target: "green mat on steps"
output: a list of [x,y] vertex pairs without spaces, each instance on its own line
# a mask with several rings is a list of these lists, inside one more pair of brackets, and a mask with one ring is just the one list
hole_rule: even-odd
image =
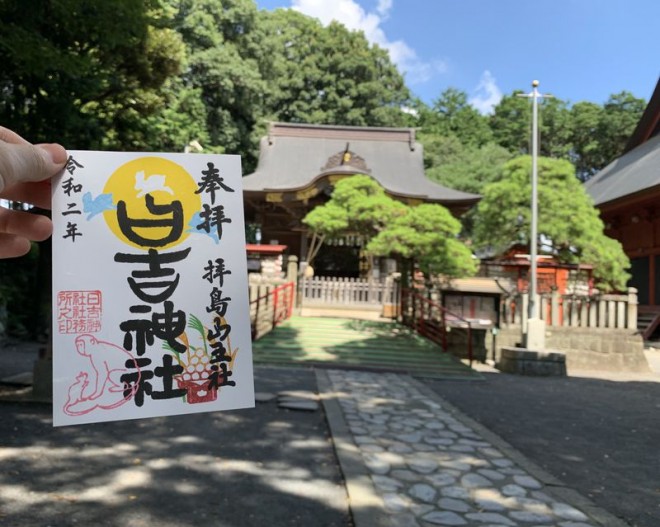
[[450,354],[444,353],[438,345],[418,335],[408,328],[396,323],[340,318],[312,317],[292,317],[252,344],[255,364],[303,365],[325,367],[362,369],[403,373],[422,377],[457,379],[482,379],[481,375]]

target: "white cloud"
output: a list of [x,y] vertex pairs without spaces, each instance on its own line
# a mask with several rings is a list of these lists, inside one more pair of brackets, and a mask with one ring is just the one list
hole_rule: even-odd
[[469,103],[477,109],[481,114],[488,114],[492,113],[494,107],[499,103],[502,98],[502,93],[496,83],[496,80],[489,70],[485,70],[481,77],[481,78],[473,96],[469,99]]
[[368,12],[354,0],[292,0],[292,8],[302,13],[319,19],[325,26],[335,19],[350,29],[363,31],[368,41],[389,51],[391,61],[398,66],[399,70],[407,74],[407,81],[411,84],[418,84],[430,80],[434,73],[447,71],[447,64],[443,61],[425,62],[420,59],[412,48],[402,40],[390,41],[385,34],[381,25],[388,17],[393,5],[393,0],[379,0],[375,12]]

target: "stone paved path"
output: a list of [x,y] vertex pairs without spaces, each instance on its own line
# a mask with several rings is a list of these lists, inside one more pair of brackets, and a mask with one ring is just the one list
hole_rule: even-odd
[[440,398],[425,391],[419,383],[408,376],[332,370],[327,375],[349,431],[360,453],[376,492],[380,497],[392,525],[404,527],[459,526],[492,527],[496,526],[591,527],[602,525],[574,506],[551,496],[545,484],[533,476],[472,427],[459,420]]

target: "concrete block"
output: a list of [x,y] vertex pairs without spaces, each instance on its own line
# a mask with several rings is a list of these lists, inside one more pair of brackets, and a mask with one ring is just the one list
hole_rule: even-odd
[[500,361],[497,366],[503,372],[523,375],[538,376],[566,376],[566,356],[564,353],[555,351],[540,351],[523,348],[503,347],[501,353]]

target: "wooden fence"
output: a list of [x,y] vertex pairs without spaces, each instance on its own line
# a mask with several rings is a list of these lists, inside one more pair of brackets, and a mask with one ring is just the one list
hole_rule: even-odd
[[342,305],[347,307],[356,306],[379,306],[385,304],[399,304],[398,284],[391,280],[380,281],[351,278],[315,277],[302,279],[300,285],[301,299],[303,305],[319,304],[324,305]]
[[280,323],[288,318],[292,315],[295,299],[295,282],[289,282],[279,285],[250,285],[250,316],[252,339],[256,340],[270,331]]
[[[628,294],[609,294],[589,296],[561,295],[555,292],[545,295],[540,295],[538,301],[539,314],[548,326],[579,327],[621,329],[637,329],[637,290],[629,287]],[[502,325],[513,324],[527,324],[528,294],[523,294],[501,301],[500,318]]]

